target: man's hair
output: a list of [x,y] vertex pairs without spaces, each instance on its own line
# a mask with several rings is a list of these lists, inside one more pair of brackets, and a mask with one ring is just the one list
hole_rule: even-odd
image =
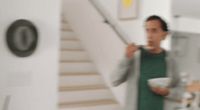
[[160,23],[162,30],[168,32],[169,31],[168,26],[168,25],[164,19],[163,20],[160,16],[154,15],[149,16],[146,20],[146,22],[154,20],[158,20]]

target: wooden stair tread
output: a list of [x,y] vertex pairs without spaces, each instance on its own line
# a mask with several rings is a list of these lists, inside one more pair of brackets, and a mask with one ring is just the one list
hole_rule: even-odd
[[71,73],[73,72],[69,73],[71,72],[67,72],[65,73],[61,73],[60,76],[67,76],[65,75],[70,76],[74,76],[77,75],[75,76],[88,75],[100,75],[98,73],[92,72],[77,72]]
[[75,38],[61,38],[62,42],[63,40],[66,41],[79,41],[79,39]]
[[61,49],[61,51],[85,51],[82,49]]
[[95,100],[87,101],[73,102],[67,102],[61,103],[58,105],[62,108],[66,107],[67,108],[82,107],[95,106],[106,105],[113,104],[117,104],[117,102],[111,99],[102,99],[100,100]]
[[63,27],[60,29],[63,31],[68,31],[72,32],[73,30],[71,28]]
[[61,27],[61,31],[64,32],[75,32],[72,30],[66,29],[62,29]]
[[59,62],[64,63],[78,63],[91,62],[90,60],[62,60]]
[[62,17],[61,23],[68,24],[68,22],[63,18]]
[[62,92],[67,91],[65,92],[70,91],[78,91],[91,90],[103,89],[107,89],[108,88],[104,85],[100,84],[96,85],[86,85],[72,86],[65,86],[67,87],[64,86],[59,88],[59,91]]

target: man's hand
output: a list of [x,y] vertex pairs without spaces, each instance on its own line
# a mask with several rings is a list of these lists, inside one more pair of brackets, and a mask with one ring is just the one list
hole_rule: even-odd
[[138,50],[138,46],[137,46],[133,43],[131,44],[129,44],[126,49],[126,57],[130,59],[131,58],[132,58],[134,53]]
[[200,81],[195,81],[190,84],[188,85],[187,86],[186,88],[188,92],[200,92]]
[[169,93],[169,89],[167,88],[151,88],[152,91],[156,94],[163,96],[167,96]]

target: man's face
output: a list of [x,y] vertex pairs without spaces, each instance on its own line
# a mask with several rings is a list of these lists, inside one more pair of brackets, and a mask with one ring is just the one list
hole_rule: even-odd
[[161,41],[164,40],[167,34],[168,33],[164,31],[161,27],[161,25],[159,21],[157,20],[149,20],[151,21],[147,21],[145,25],[145,29],[147,36],[148,46],[155,48],[156,48],[160,47]]

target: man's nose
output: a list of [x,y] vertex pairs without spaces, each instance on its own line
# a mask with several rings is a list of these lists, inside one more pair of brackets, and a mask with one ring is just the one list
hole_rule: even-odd
[[149,39],[147,40],[152,40],[153,37],[150,35],[149,34],[147,38]]

